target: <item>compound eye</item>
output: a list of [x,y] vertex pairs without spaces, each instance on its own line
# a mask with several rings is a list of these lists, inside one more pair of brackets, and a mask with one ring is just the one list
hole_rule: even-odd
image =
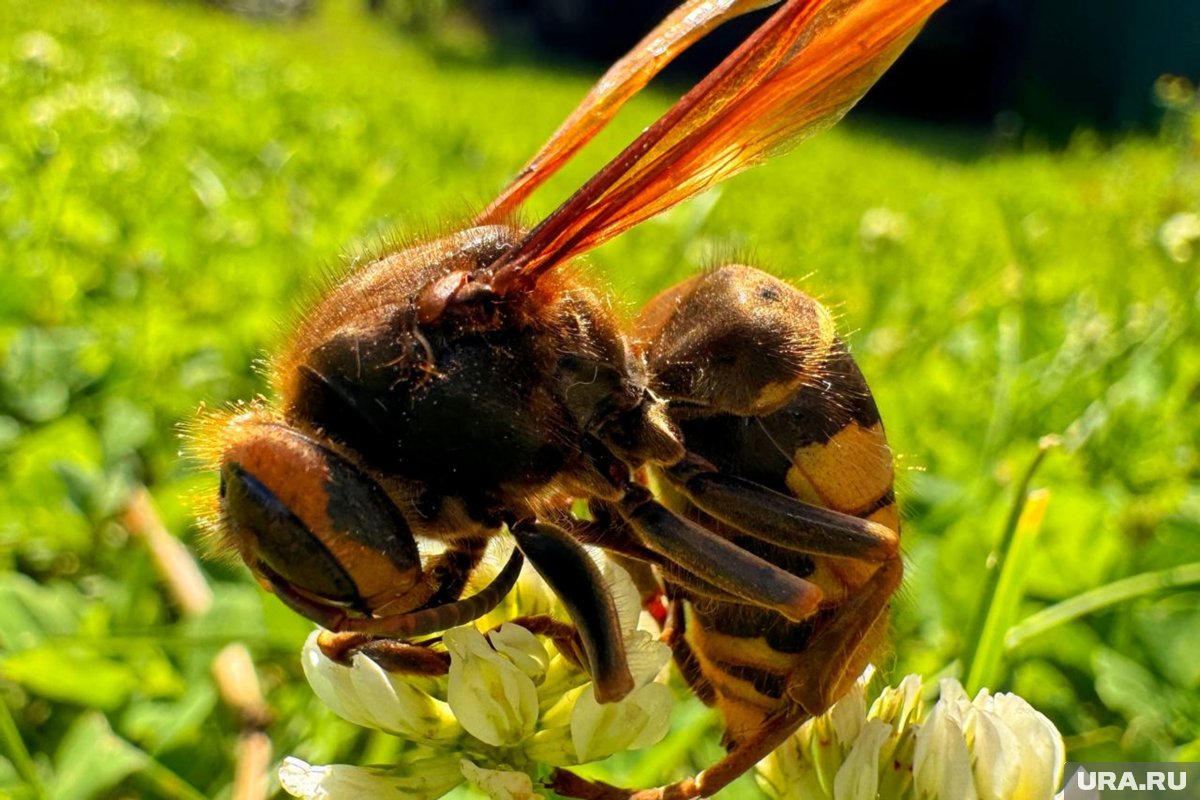
[[334,605],[367,614],[395,605],[422,582],[421,560],[414,537],[399,511],[376,482],[354,464],[313,439],[277,423],[232,422],[221,464],[221,509],[225,537],[257,575],[268,585],[284,584],[288,589],[323,605]]

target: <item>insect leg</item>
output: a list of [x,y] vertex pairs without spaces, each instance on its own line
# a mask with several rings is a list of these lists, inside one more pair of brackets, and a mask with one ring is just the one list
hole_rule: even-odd
[[450,658],[447,653],[434,650],[423,644],[415,644],[393,639],[374,638],[363,634],[322,631],[318,636],[317,645],[329,659],[348,665],[355,654],[362,654],[379,664],[384,670],[393,673],[419,675],[435,677],[448,674]]
[[656,501],[644,487],[631,485],[618,505],[619,511],[646,547],[675,564],[686,572],[743,602],[771,609],[794,621],[803,621],[815,612],[822,598],[822,592],[817,586],[753,554],[722,537],[678,515]]
[[700,457],[690,454],[683,461],[660,472],[701,510],[751,536],[782,548],[811,554],[853,558],[858,560],[882,562],[895,558],[899,547],[899,534],[882,524],[807,503],[742,478],[718,472]]
[[588,667],[585,661],[586,655],[582,648],[582,641],[578,630],[574,625],[547,615],[530,615],[515,618],[502,624],[514,624],[524,628],[534,634],[548,637],[554,644],[557,650],[570,662],[581,670],[586,671]]
[[[520,551],[514,551],[505,566],[489,585],[470,597],[452,602],[411,612],[368,618],[349,617],[339,610],[331,607],[323,607],[324,619],[312,615],[306,611],[300,612],[327,628],[335,631],[354,632],[384,637],[412,638],[431,634],[472,621],[487,613],[497,606],[516,584],[524,559]],[[286,604],[294,608],[298,597],[289,589],[286,597],[277,584],[275,590]],[[299,597],[302,602],[312,605],[311,601]]]
[[509,526],[518,546],[562,601],[578,631],[589,663],[597,700],[604,703],[619,700],[633,690],[634,682],[629,670],[616,605],[606,588],[599,568],[579,543],[564,530],[548,523],[526,520]]
[[[732,603],[748,602],[698,577],[677,563],[671,554],[661,554],[644,545],[628,522],[622,518],[617,505],[594,500],[590,508],[596,519],[590,522],[566,521],[562,523],[577,541],[602,548],[618,556],[618,562],[625,566],[627,562],[633,562],[632,567],[641,564],[655,566],[665,580],[685,585],[692,594]],[[626,567],[634,580],[645,597],[645,588],[636,571]]]
[[901,584],[903,573],[903,561],[898,556],[881,566],[860,590],[843,602],[825,628],[807,646],[808,663],[824,665],[824,670],[816,673],[800,672],[791,674],[786,691],[791,700],[813,715],[823,713],[835,701],[846,693],[852,683],[860,676],[884,631],[890,599]]
[[759,728],[743,739],[723,758],[696,776],[666,786],[642,790],[619,789],[601,782],[589,781],[563,769],[554,769],[549,778],[549,787],[561,795],[589,800],[691,800],[702,797],[710,797],[750,769],[786,741],[809,716],[803,709],[789,704],[779,712],[765,720]]

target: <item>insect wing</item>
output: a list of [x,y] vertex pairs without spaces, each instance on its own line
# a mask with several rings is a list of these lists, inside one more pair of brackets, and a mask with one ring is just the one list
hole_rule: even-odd
[[604,74],[584,99],[502,193],[475,221],[480,224],[502,221],[511,214],[540,186],[611,121],[621,107],[677,56],[694,43],[725,22],[749,12],[775,4],[780,0],[688,0],[678,7]]
[[854,105],[911,41],[926,18],[946,0],[789,0],[722,63],[546,219],[495,265],[494,287],[532,286],[541,274],[661,212],[770,157],[787,151],[804,139],[834,124]]

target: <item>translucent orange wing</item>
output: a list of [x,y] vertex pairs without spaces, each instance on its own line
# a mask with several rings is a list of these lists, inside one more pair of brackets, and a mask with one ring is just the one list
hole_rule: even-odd
[[505,191],[476,218],[477,225],[506,219],[532,193],[610,122],[620,108],[680,53],[726,21],[754,10],[775,4],[780,0],[688,0],[679,6],[622,58],[612,65],[568,118],[526,165]]
[[774,155],[786,152],[801,140],[837,122],[892,63],[923,24],[924,20],[946,0],[789,0],[724,61],[493,266],[492,286],[502,291],[532,285],[540,274],[653,216]]

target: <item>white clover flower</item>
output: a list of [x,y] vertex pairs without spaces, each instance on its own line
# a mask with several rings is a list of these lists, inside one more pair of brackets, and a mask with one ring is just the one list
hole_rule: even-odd
[[908,219],[903,213],[884,207],[875,207],[865,211],[860,219],[859,234],[864,251],[873,252],[887,245],[902,243],[908,234]]
[[355,725],[377,729],[401,737],[417,741],[431,741],[457,738],[463,731],[447,703],[432,696],[415,683],[390,674],[372,660],[361,654],[353,655],[351,666],[345,666],[329,659],[316,644],[320,632],[314,631],[307,640],[302,651],[302,665],[305,676],[317,696],[339,716]]
[[1200,243],[1200,214],[1189,212],[1177,212],[1170,217],[1160,226],[1158,234],[1159,243],[1170,258],[1178,263],[1186,263],[1191,259],[1196,250],[1197,243]]
[[672,694],[660,680],[670,652],[651,632],[638,627],[642,619],[638,592],[624,569],[597,555],[601,571],[615,600],[635,689],[619,703],[597,704],[589,677],[554,648],[525,628],[504,621],[540,613],[566,619],[561,605],[533,570],[527,566],[511,596],[495,610],[474,624],[446,631],[441,639],[451,659],[448,676],[432,677],[390,673],[362,654],[354,655],[349,666],[330,660],[317,645],[319,632],[312,633],[301,656],[306,677],[319,698],[343,719],[414,742],[402,763],[390,767],[314,766],[294,758],[285,759],[278,772],[283,789],[294,796],[314,800],[371,797],[434,800],[465,781],[497,800],[533,800],[538,797],[531,775],[541,766],[570,766],[597,760],[622,751],[652,746],[664,737],[669,726]]
[[971,701],[956,680],[942,680],[940,698],[926,716],[920,703],[922,688],[919,676],[909,675],[895,688],[885,688],[867,711],[865,705],[866,687],[871,677],[870,669],[849,694],[821,716],[806,722],[786,744],[758,765],[758,781],[772,800],[1021,800],[1049,800],[1062,781],[1065,753],[1062,737],[1051,722],[1017,695],[981,692]]

